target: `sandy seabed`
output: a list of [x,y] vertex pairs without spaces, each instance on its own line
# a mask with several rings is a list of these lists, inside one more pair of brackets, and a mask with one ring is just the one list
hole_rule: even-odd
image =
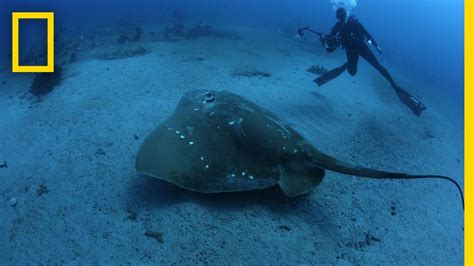
[[[37,263],[162,264],[368,264],[431,265],[463,263],[463,212],[457,189],[448,182],[433,180],[398,181],[365,179],[328,172],[324,182],[310,194],[296,198],[286,198],[277,188],[260,191],[208,195],[189,192],[153,178],[138,174],[134,167],[136,152],[144,137],[171,113],[184,92],[195,89],[228,90],[244,96],[276,114],[291,125],[319,149],[342,160],[367,167],[418,174],[439,174],[452,176],[463,184],[463,133],[461,109],[447,104],[443,97],[402,71],[393,70],[394,77],[402,86],[422,99],[429,109],[418,118],[400,102],[388,83],[366,63],[361,61],[358,76],[346,74],[320,88],[313,83],[314,75],[305,70],[314,63],[331,69],[345,61],[343,51],[329,55],[276,33],[261,33],[242,30],[243,40],[204,38],[174,42],[143,40],[140,44],[152,51],[146,55],[116,60],[98,60],[93,57],[120,45],[112,42],[80,51],[78,62],[64,65],[62,83],[39,102],[27,93],[33,77],[29,75],[2,75],[0,86],[0,163],[7,160],[8,168],[0,168],[0,265]],[[238,77],[231,74],[243,68],[271,73],[270,77]]]

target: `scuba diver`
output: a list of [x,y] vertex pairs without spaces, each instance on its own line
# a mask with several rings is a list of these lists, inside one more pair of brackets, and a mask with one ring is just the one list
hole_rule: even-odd
[[[426,107],[420,101],[398,86],[389,73],[378,61],[367,45],[366,42],[375,47],[381,54],[381,50],[374,39],[362,25],[354,16],[347,17],[347,10],[341,7],[336,10],[336,17],[339,21],[332,28],[330,35],[324,37],[318,33],[323,44],[328,52],[334,51],[340,43],[342,47],[346,49],[347,61],[344,65],[333,69],[322,75],[314,80],[320,87],[327,82],[337,77],[346,70],[353,76],[357,73],[358,58],[360,56],[366,60],[388,80],[402,102],[408,106],[418,117]],[[306,28],[304,30],[310,30]]]

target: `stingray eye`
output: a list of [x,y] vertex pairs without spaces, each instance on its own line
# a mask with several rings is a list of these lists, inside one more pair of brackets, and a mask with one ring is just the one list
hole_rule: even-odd
[[215,100],[215,96],[210,92],[207,92],[204,94],[204,98],[203,103],[209,103],[214,101]]

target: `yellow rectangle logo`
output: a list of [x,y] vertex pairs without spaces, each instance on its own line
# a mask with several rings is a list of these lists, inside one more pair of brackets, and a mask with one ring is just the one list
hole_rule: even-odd
[[[12,15],[12,72],[54,72],[54,12],[13,12]],[[47,22],[47,66],[19,66],[19,23],[20,19],[45,19]]]

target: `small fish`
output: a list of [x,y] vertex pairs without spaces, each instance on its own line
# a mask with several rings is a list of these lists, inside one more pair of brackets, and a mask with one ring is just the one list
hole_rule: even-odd
[[0,164],[0,168],[8,168],[8,166],[5,160],[4,162],[1,166]]

